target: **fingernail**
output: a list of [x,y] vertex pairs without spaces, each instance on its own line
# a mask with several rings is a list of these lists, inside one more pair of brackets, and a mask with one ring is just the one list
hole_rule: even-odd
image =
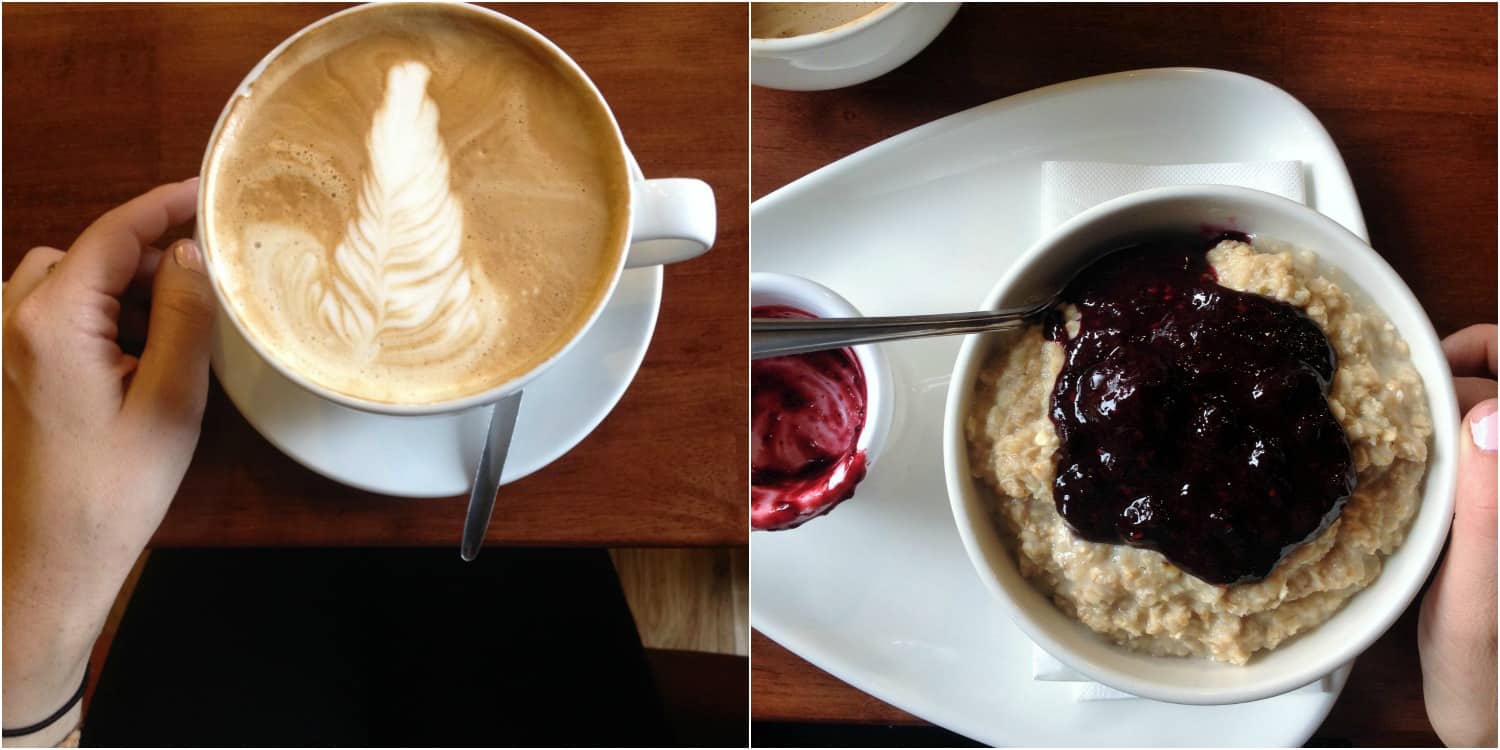
[[1480,405],[1471,413],[1469,424],[1472,438],[1476,447],[1487,453],[1496,454],[1500,441],[1497,437],[1497,407],[1494,399]]
[[182,181],[183,184],[195,184],[199,182],[200,178],[199,176],[195,176]]
[[173,244],[173,255],[178,265],[195,272],[203,273],[205,270],[201,252],[196,242],[190,239],[183,239]]

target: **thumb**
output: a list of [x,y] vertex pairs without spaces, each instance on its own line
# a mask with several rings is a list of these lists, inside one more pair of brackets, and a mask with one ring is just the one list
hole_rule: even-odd
[[1493,746],[1495,742],[1496,678],[1494,670],[1496,642],[1496,533],[1497,401],[1491,398],[1470,410],[1461,429],[1455,509],[1450,544],[1438,573],[1422,604],[1417,632],[1425,701],[1429,720],[1441,739],[1449,746]]
[[1496,466],[1496,399],[1490,399],[1475,406],[1464,419],[1461,429],[1454,519],[1448,549],[1424,604],[1424,617],[1431,614],[1431,622],[1423,624],[1435,629],[1435,634],[1451,644],[1483,642],[1493,643],[1496,625]]
[[1476,568],[1487,569],[1492,579],[1495,572],[1497,485],[1497,418],[1497,400],[1492,398],[1475,405],[1465,417],[1461,436],[1458,475],[1455,497],[1454,542],[1487,556],[1476,561]]
[[123,408],[149,420],[193,428],[193,439],[201,420],[207,395],[209,355],[216,307],[200,249],[195,241],[185,239],[175,243],[164,253],[153,283],[150,318],[145,347]]

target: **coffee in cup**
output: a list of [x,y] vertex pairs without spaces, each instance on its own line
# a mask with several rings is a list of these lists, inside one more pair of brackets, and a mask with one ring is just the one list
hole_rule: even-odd
[[488,391],[544,365],[580,334],[606,300],[623,259],[630,227],[630,172],[614,120],[590,83],[554,47],[477,9],[441,4],[399,4],[364,8],[312,28],[271,58],[228,108],[206,163],[200,233],[222,301],[265,354],[310,383],[362,401],[402,405],[436,404]]

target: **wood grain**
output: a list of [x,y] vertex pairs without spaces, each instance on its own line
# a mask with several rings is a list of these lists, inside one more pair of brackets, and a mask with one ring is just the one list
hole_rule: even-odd
[[748,547],[680,549],[642,548],[611,549],[610,555],[644,648],[748,656],[749,621],[748,616]]
[[871,724],[923,724],[923,720],[881,701],[850,686],[798,657],[757,630],[751,630],[752,719],[756,721],[825,722]]
[[[504,489],[490,531],[491,544],[728,545],[745,544],[746,424],[747,123],[746,9],[739,5],[517,5],[494,5],[553,39],[587,71],[613,107],[627,141],[649,176],[692,176],[711,183],[720,205],[717,246],[703,258],[667,268],[659,323],[641,371],[617,408],[589,438],[552,466]],[[149,187],[196,174],[213,124],[232,90],[259,59],[290,33],[344,6],[328,5],[5,5],[4,10],[3,268],[7,276],[32,245],[66,246],[93,218]],[[252,429],[214,385],[196,458],[154,543],[158,545],[455,545],[462,525],[464,498],[418,501],[364,494],[323,478],[282,455]]]
[[[839,91],[805,93],[752,89],[752,195],[757,198],[843,156],[919,125],[995,99],[1079,77],[1149,67],[1198,66],[1233,70],[1268,80],[1301,100],[1323,122],[1341,151],[1359,194],[1373,244],[1413,289],[1442,336],[1466,325],[1496,320],[1496,9],[1494,5],[1246,5],[989,5],[968,3],[930,47],[902,68],[872,82]],[[1415,607],[1360,660],[1344,694],[1317,738],[1363,745],[1431,745],[1437,742],[1426,720],[1414,647]],[[813,667],[756,632],[752,640],[752,715],[757,721],[904,724],[919,720],[865,695]]]

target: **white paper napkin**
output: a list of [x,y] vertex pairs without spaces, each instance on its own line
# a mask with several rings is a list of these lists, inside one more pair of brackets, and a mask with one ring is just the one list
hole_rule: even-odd
[[[1062,664],[1041,648],[1033,645],[1032,660],[1033,679],[1039,681],[1069,683],[1071,688],[1073,701],[1081,701],[1139,699],[1138,697],[1089,680],[1084,676]],[[1327,675],[1314,682],[1293,691],[1288,694],[1319,693],[1327,693],[1331,685],[1331,675]]]
[[1305,203],[1305,189],[1301,163],[1296,161],[1154,165],[1095,162],[1050,162],[1043,163],[1042,198],[1044,227],[1052,228],[1083,211],[1107,200],[1145,189],[1172,185],[1201,184],[1229,185],[1253,188]]
[[[1187,184],[1214,184],[1239,186],[1262,190],[1305,204],[1305,185],[1300,161],[1156,165],[1091,162],[1050,162],[1043,162],[1042,216],[1045,228],[1053,228],[1075,215],[1104,201],[1149,188]],[[1071,683],[1074,701],[1135,699],[1139,697],[1094,682],[1062,664],[1045,651],[1033,645],[1032,664],[1033,680]],[[1326,676],[1293,692],[1321,693],[1330,690],[1330,678]]]

